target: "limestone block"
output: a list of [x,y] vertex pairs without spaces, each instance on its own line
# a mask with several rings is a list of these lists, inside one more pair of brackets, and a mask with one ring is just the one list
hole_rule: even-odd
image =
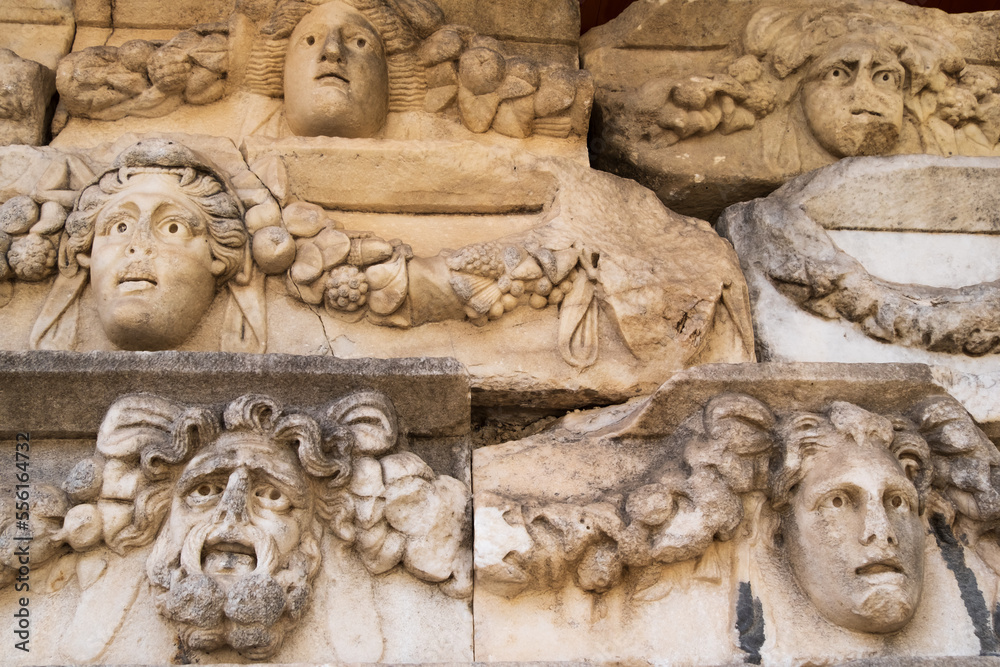
[[570,161],[465,144],[431,144],[324,138],[246,141],[242,153],[224,139],[184,135],[123,137],[114,144],[75,152],[8,152],[0,165],[40,164],[13,180],[1,213],[7,221],[6,322],[0,336],[6,349],[212,350],[368,357],[452,356],[467,364],[483,402],[574,407],[593,401],[617,402],[653,390],[666,375],[699,362],[751,360],[753,346],[745,284],[730,247],[703,222],[671,214],[647,189]]
[[[406,139],[473,139],[488,144],[519,145],[526,140],[540,151],[582,155],[594,93],[591,75],[577,66],[576,37],[541,39],[535,34],[548,28],[534,20],[528,33],[508,25],[518,15],[499,5],[489,12],[476,11],[482,30],[460,22],[466,14],[458,10],[453,23],[433,0],[310,3],[303,0],[282,0],[276,3],[242,3],[220,15],[204,16],[197,25],[179,18],[182,30],[164,43],[146,34],[172,24],[150,18],[142,21],[115,20],[115,30],[136,31],[136,39],[95,45],[92,35],[82,34],[76,51],[60,64],[59,89],[63,101],[59,140],[63,146],[98,136],[113,141],[116,131],[187,131],[226,136],[237,142],[248,136],[322,136]],[[560,10],[549,15],[554,25],[579,24],[575,3],[561,3]],[[136,10],[141,3],[115,3],[115,16]],[[184,16],[183,9],[173,8],[173,16]],[[544,11],[549,5],[537,5],[533,11]]]
[[[23,461],[29,500],[19,519],[6,505],[0,523],[0,609],[14,615],[30,596],[30,652],[4,650],[6,664],[238,663],[467,662],[472,660],[471,576],[468,461],[469,393],[466,374],[454,361],[418,360],[395,362],[168,352],[141,356],[126,354],[5,353],[0,356],[0,405],[4,442]],[[29,550],[30,574],[19,574],[18,547]]]
[[847,660],[986,655],[996,651],[997,637],[991,621],[1000,570],[993,531],[1000,511],[997,477],[1000,453],[958,402],[936,385],[929,367],[916,365],[748,364],[701,366],[676,375],[644,401],[565,416],[540,433],[519,441],[477,449],[473,456],[476,656],[484,661],[540,661],[665,662],[685,664],[839,664]]
[[595,76],[597,112],[590,148],[595,166],[636,179],[656,192],[670,208],[713,221],[726,205],[765,195],[792,177],[844,157],[923,153],[935,155],[998,156],[1000,55],[995,38],[1000,14],[989,12],[955,16],[890,0],[860,3],[841,1],[775,3],[764,0],[639,0],[615,20],[588,33],[581,41],[582,63]]
[[71,48],[75,31],[74,4],[72,0],[33,0],[21,1],[8,0],[0,3],[0,49],[10,49],[22,58],[37,62],[52,70],[56,68],[59,59],[67,54]]
[[[942,382],[956,386],[966,374],[987,376],[1000,370],[997,354],[1000,343],[993,292],[1000,276],[993,267],[994,248],[1000,227],[995,181],[1000,170],[1000,161],[994,158],[945,158],[930,156],[901,156],[886,158],[854,158],[795,179],[769,197],[726,209],[718,229],[733,242],[749,284],[760,359],[776,361],[918,362],[940,365]],[[957,394],[981,423],[998,419],[985,376],[984,394],[977,399],[971,384]]]
[[16,52],[0,47],[0,69],[3,79],[0,89],[0,146],[15,144],[41,145],[47,142],[48,134],[47,122],[51,117],[52,97],[55,91],[53,72],[42,64],[19,57]]
[[460,0],[438,0],[440,5],[450,23],[469,25],[481,33],[504,39],[517,38],[525,41],[574,44],[579,41],[580,23],[580,12],[578,3],[561,0],[532,1],[526,0],[488,0],[471,4]]

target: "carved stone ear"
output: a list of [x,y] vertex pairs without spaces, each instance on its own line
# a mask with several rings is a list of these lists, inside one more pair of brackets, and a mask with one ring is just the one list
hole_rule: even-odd
[[737,455],[751,455],[770,450],[773,443],[771,432],[775,425],[776,420],[770,409],[763,402],[744,394],[729,393],[715,397],[709,401],[703,411],[705,432],[712,441],[725,443],[725,448]]
[[96,450],[105,457],[122,459],[136,457],[150,445],[167,446],[172,440],[175,421],[184,413],[185,406],[173,401],[149,394],[141,394],[124,397],[118,400],[110,407],[98,431]]
[[98,433],[96,449],[98,453],[108,458],[140,460],[147,477],[154,479],[162,479],[170,466],[186,459],[201,443],[215,438],[218,428],[211,413],[201,408],[193,408],[152,394],[141,394],[124,397],[115,402],[108,411]]
[[353,434],[354,443],[353,449],[356,454],[374,456],[386,453],[395,446],[398,436],[398,428],[395,410],[390,400],[384,394],[370,391],[354,393],[333,404],[328,411],[329,421]]

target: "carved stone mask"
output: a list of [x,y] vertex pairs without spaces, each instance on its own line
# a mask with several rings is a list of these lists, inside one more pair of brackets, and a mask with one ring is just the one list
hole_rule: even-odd
[[169,518],[151,554],[149,567],[163,586],[170,585],[158,601],[162,614],[181,625],[187,645],[209,651],[228,644],[250,659],[266,659],[278,650],[290,625],[297,620],[308,603],[310,583],[320,559],[311,488],[293,447],[253,432],[226,432],[189,462],[176,483]]
[[307,136],[370,137],[377,133],[385,123],[388,111],[388,70],[383,41],[374,27],[361,13],[341,2],[330,2],[315,9],[301,20],[291,35],[285,61],[284,80],[285,112],[290,128],[296,135]]
[[99,318],[107,336],[116,346],[126,349],[152,350],[176,347],[188,337],[207,311],[215,296],[217,278],[225,269],[223,262],[213,259],[207,229],[208,216],[179,188],[177,177],[166,174],[134,174],[127,188],[113,196],[97,218],[91,256],[91,281],[96,299]]
[[891,52],[870,41],[845,41],[841,40],[811,66],[801,93],[804,113],[811,132],[824,149],[837,157],[886,154],[892,150],[899,140],[903,121],[903,88],[905,72],[897,57]]
[[895,456],[880,443],[860,442],[834,428],[824,419],[814,437],[818,444],[810,446],[802,462],[803,476],[793,491],[792,506],[783,518],[785,546],[793,573],[803,592],[827,620],[854,631],[877,633],[895,632],[907,624],[916,610],[922,591],[924,530],[918,515],[918,494]]
[[245,433],[228,433],[222,435],[214,445],[198,455],[188,464],[177,484],[170,520],[175,536],[184,535],[186,540],[194,531],[206,530],[200,551],[190,555],[204,573],[224,580],[259,570],[274,575],[280,561],[298,545],[303,531],[311,517],[308,483],[293,449],[283,445],[275,445],[262,436]]

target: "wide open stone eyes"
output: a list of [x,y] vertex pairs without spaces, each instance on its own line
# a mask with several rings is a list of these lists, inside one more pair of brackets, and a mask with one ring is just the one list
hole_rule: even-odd
[[278,488],[272,485],[261,485],[254,490],[254,497],[256,501],[262,508],[277,512],[287,511],[291,505],[290,498]]
[[202,507],[217,502],[224,491],[224,486],[220,483],[212,481],[200,483],[189,492],[187,498],[189,504],[196,507]]

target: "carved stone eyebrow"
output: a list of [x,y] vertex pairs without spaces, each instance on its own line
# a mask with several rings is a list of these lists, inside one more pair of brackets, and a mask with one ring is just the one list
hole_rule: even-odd
[[[823,500],[831,494],[838,491],[842,491],[847,495],[857,495],[865,489],[856,484],[843,479],[820,482],[818,486],[810,490],[806,494],[807,506],[810,511],[815,511]],[[801,486],[798,493],[803,493]]]
[[[206,457],[184,471],[177,483],[176,489],[181,495],[185,495],[200,482],[205,479],[227,477],[234,470],[243,466],[252,472],[254,481],[259,481],[262,476],[285,492],[296,506],[304,506],[309,503],[306,488],[303,484],[304,473],[299,477],[285,470],[279,465],[269,465],[241,459],[228,452],[222,455]],[[275,462],[270,458],[269,463]]]
[[134,212],[129,212],[125,206],[126,202],[120,202],[110,207],[107,214],[101,214],[98,222],[95,226],[95,234],[103,236],[107,234],[111,227],[115,224],[124,220],[133,221],[136,219]]

